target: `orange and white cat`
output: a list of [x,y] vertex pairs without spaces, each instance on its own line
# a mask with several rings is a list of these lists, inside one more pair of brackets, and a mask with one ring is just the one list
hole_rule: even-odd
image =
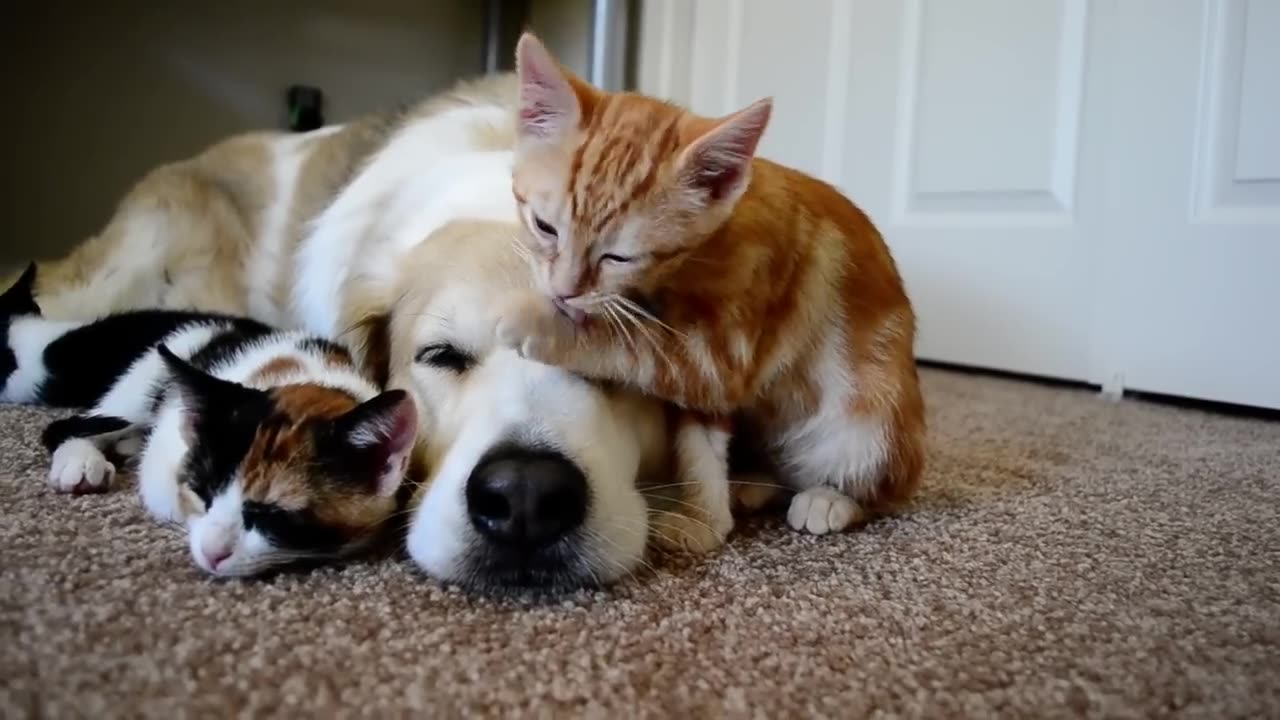
[[[893,508],[915,492],[924,466],[924,410],[913,355],[915,316],[890,252],[871,220],[836,188],[796,170],[753,156],[771,114],[771,100],[761,100],[725,118],[708,119],[648,96],[600,91],[565,70],[532,35],[523,36],[517,48],[520,101],[513,188],[523,222],[522,244],[534,270],[538,291],[516,295],[499,310],[496,337],[527,357],[599,379],[624,383],[713,418],[735,417],[735,432],[762,437],[772,478],[798,491],[787,514],[790,526],[817,534],[839,531]],[[696,487],[688,496],[713,523],[731,523],[728,488]]]

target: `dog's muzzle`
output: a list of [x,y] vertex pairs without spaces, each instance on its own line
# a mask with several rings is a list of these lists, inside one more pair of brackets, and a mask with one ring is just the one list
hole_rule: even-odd
[[582,579],[581,534],[589,508],[590,497],[586,475],[576,463],[559,451],[507,444],[487,452],[467,479],[465,494],[468,517],[483,545],[474,557],[476,575],[495,585],[547,589],[580,583]]
[[585,474],[574,462],[559,452],[508,445],[493,449],[479,462],[467,481],[466,499],[469,518],[476,530],[494,549],[493,553],[517,560],[557,542],[580,528],[587,514],[588,488]]

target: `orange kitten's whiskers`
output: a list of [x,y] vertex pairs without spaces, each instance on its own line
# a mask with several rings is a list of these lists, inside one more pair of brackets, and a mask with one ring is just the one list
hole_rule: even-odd
[[[697,512],[703,511],[703,506],[681,499],[663,495],[641,492],[641,497],[647,500],[651,500],[664,503],[670,503],[691,509]],[[710,526],[699,521],[699,523],[710,529]],[[691,517],[690,520],[697,520]]]
[[[681,487],[698,485],[700,481],[685,481],[642,486],[644,491],[650,491]],[[736,485],[753,486],[773,488],[779,488],[784,486],[773,483],[748,481],[741,481],[733,478],[732,484]]]
[[634,313],[642,318],[650,321],[674,335],[681,340],[687,340],[689,335],[676,329],[660,319],[635,301],[623,295],[614,295],[618,302],[624,305]]
[[[589,530],[587,534],[590,538],[603,542],[619,553],[623,550],[616,540],[612,539],[607,532],[603,533],[595,530]],[[642,528],[630,523],[624,523],[616,519],[610,525],[626,532],[636,532],[643,529],[647,535],[648,527]],[[637,575],[637,569],[626,570],[623,565],[609,555],[605,557],[612,563],[616,564],[618,568],[625,571],[622,577],[632,577]],[[657,568],[642,557],[637,558],[640,566],[652,573],[657,573]]]
[[616,310],[619,316],[630,323],[642,336],[647,342],[653,353],[665,363],[668,372],[674,374],[679,373],[679,368],[663,348],[662,344],[645,325],[643,319],[636,316],[630,307],[621,303],[616,303],[610,306]]
[[529,266],[530,270],[535,270],[534,266],[535,260],[532,253],[524,244],[518,236],[512,236],[511,241],[511,246],[514,253],[523,260]]
[[603,310],[612,326],[625,338],[628,347],[634,352],[636,348],[635,340],[631,333],[624,324],[617,311],[614,307],[607,303],[603,305]]

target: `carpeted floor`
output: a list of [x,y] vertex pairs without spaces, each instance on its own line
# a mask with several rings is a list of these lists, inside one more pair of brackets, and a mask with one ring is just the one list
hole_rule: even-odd
[[489,715],[862,717],[871,714],[929,717],[1280,717],[1280,424],[1130,402],[1111,404],[1090,393],[935,371],[926,371],[934,447],[926,490],[909,513],[847,536],[819,539],[793,534],[772,521],[746,527],[722,554],[704,562],[674,561],[607,592],[584,593],[550,604],[495,603],[441,587],[394,560],[260,582],[210,582],[195,572],[178,537],[146,521],[130,492],[79,498],[54,497],[42,484],[45,461],[36,441],[44,413],[27,409],[0,409],[0,716],[15,717],[213,716],[432,716]]

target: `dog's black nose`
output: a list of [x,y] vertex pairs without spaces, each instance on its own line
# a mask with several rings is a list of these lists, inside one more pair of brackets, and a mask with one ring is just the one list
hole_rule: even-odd
[[483,536],[497,543],[526,546],[530,549],[552,543],[579,527],[586,517],[588,500],[587,482],[583,471],[571,460],[559,452],[506,446],[491,452],[476,465],[467,482],[466,497],[471,522]]

